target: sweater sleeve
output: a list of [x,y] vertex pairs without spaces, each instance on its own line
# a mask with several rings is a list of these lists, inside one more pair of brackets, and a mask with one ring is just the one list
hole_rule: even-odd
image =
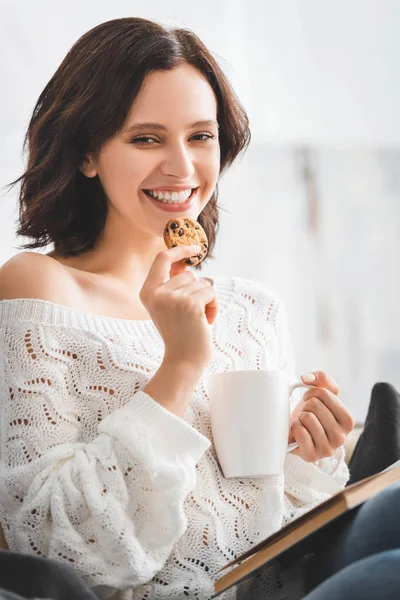
[[[285,486],[284,511],[284,522],[288,522],[300,516],[334,494],[343,489],[349,477],[349,473],[345,458],[345,452],[343,446],[336,450],[333,456],[319,460],[314,463],[308,463],[298,456],[290,453],[286,456],[284,471]],[[275,318],[275,327],[277,339],[278,359],[278,368],[287,370],[290,374],[290,380],[294,382],[300,380],[296,375],[293,350],[291,337],[289,332],[287,314],[282,301],[277,296]],[[291,409],[293,409],[306,391],[303,387],[295,390],[291,400]]]
[[[30,322],[28,327],[18,329],[9,324],[0,330],[2,356],[1,397],[1,428],[0,517],[9,548],[72,563],[90,585],[114,588],[136,587],[150,580],[163,566],[174,546],[187,527],[184,505],[185,498],[195,485],[197,463],[210,445],[209,440],[181,419],[165,409],[140,389],[126,403],[97,423],[97,416],[87,416],[84,397],[78,395],[76,383],[69,370],[67,356],[55,365],[55,351],[38,353],[34,359],[28,354],[23,332],[29,329],[30,336],[43,334],[39,325]],[[80,420],[86,413],[86,418],[93,418],[93,434],[89,440],[82,441]]]

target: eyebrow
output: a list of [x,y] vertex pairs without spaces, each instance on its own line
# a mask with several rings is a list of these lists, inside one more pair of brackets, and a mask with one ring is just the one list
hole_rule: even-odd
[[[146,130],[150,129],[157,130],[167,131],[167,127],[161,124],[157,123],[147,123],[138,123],[130,126],[123,131],[128,132]],[[218,129],[218,122],[212,119],[210,120],[200,120],[193,123],[187,126],[188,130],[197,127],[216,126]]]

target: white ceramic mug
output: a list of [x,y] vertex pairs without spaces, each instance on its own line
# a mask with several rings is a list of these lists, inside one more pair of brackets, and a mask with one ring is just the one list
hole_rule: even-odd
[[290,397],[294,389],[299,387],[310,388],[315,387],[299,382],[290,384],[287,371],[276,369],[271,370],[256,370],[232,371],[210,374],[207,379],[210,403],[211,422],[214,444],[225,478],[240,477],[262,477],[282,474],[286,454],[298,447],[298,443],[288,444],[290,417]]

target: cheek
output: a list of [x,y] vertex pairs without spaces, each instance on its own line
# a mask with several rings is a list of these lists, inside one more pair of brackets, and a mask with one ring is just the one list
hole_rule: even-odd
[[102,163],[101,176],[103,185],[110,194],[128,189],[135,189],[140,185],[140,181],[143,180],[146,169],[146,160],[136,158],[132,160],[133,156],[129,151],[119,152],[115,152],[111,155],[105,157]]
[[214,152],[210,152],[208,156],[204,158],[203,164],[202,166],[205,177],[211,187],[214,187],[219,175],[220,167],[220,152],[218,147]]

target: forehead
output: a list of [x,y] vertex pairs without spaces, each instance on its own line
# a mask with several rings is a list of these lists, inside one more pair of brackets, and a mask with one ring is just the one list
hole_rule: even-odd
[[142,85],[138,94],[133,102],[125,124],[130,125],[137,122],[156,121],[169,127],[179,123],[191,123],[199,120],[216,119],[217,111],[217,103],[213,90],[208,82],[199,71],[190,65],[185,64],[168,71],[156,71],[147,76]]

